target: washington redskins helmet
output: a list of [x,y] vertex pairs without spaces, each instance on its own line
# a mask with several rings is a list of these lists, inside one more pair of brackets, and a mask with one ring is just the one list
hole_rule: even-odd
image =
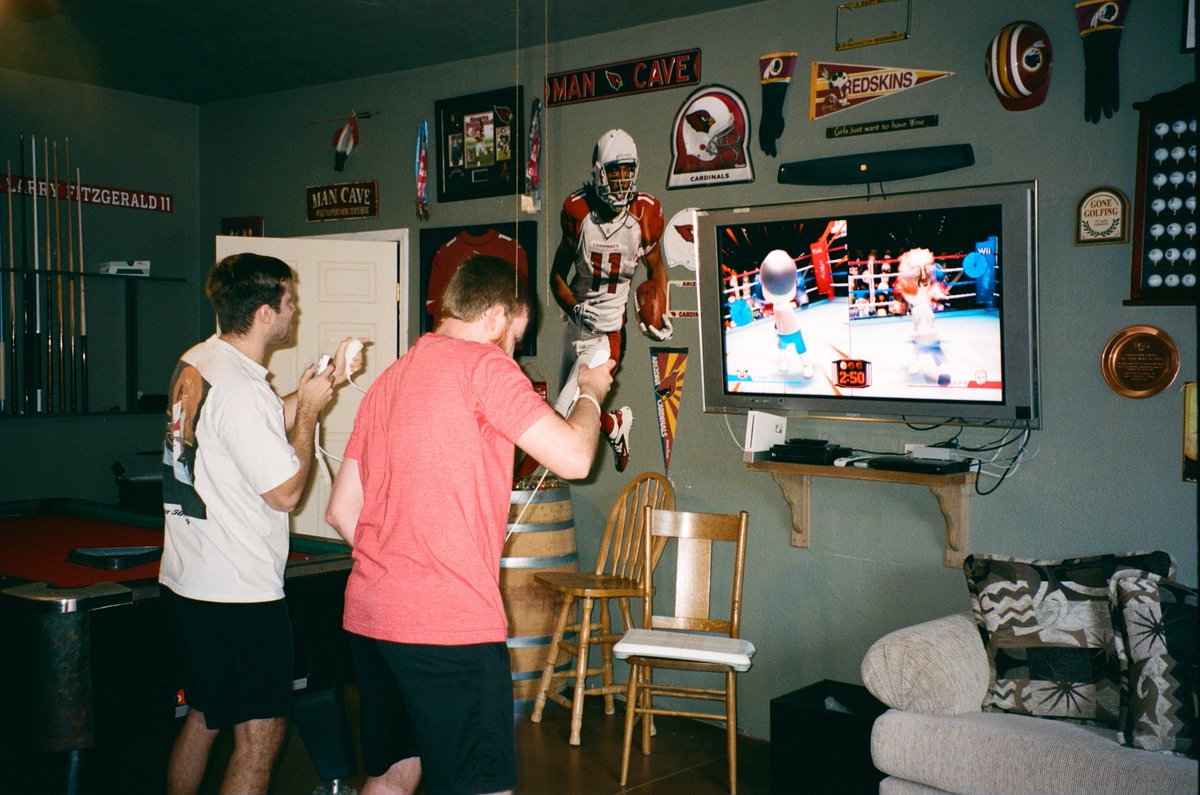
[[794,259],[785,251],[778,248],[769,252],[764,259],[760,267],[759,276],[764,299],[774,302],[790,300],[795,296],[797,284],[797,269]]
[[1027,110],[1041,105],[1049,88],[1053,56],[1050,38],[1042,27],[1030,21],[1020,20],[1005,26],[992,40],[986,52],[985,63],[986,76],[1004,108],[1014,111]]
[[[593,178],[596,192],[600,199],[613,209],[618,211],[628,206],[634,200],[639,163],[636,144],[629,134],[619,129],[612,129],[601,135],[594,148],[593,157]],[[627,178],[609,178],[608,168],[627,165],[632,167],[632,175]]]
[[[684,111],[682,131],[686,153],[706,162],[718,159],[734,162],[742,140],[741,132],[738,130],[734,114],[723,100],[715,94],[707,94],[699,97]],[[726,152],[732,153],[723,157]]]

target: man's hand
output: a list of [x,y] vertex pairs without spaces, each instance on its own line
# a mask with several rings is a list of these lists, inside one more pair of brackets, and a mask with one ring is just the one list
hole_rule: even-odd
[[[370,342],[369,338],[360,338],[348,337],[341,341],[333,358],[334,378],[334,386],[338,386],[348,381],[351,374],[360,371],[363,365],[362,347]],[[352,345],[355,349],[349,360],[349,367],[347,367],[346,353]]]
[[334,384],[336,377],[335,365],[330,364],[322,371],[318,373],[315,365],[310,365],[301,376],[297,390],[297,411],[298,415],[306,416],[314,421],[316,417],[332,399]]
[[585,365],[580,366],[577,378],[577,384],[581,393],[586,393],[592,396],[602,405],[611,388],[613,379],[612,372],[616,365],[615,361],[611,358],[593,368]]
[[595,325],[599,319],[599,313],[597,309],[589,303],[576,303],[572,308],[572,317],[574,322],[581,327],[589,331],[596,331]]
[[646,336],[651,339],[659,342],[669,340],[673,334],[673,327],[669,318],[664,314],[661,319],[662,325],[662,329],[657,329],[639,321],[639,330]]

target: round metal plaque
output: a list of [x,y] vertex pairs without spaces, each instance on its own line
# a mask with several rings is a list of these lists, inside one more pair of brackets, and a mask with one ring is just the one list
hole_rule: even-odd
[[1146,398],[1160,393],[1172,383],[1179,371],[1179,356],[1177,347],[1172,338],[1159,328],[1146,325],[1136,325],[1119,330],[1106,344],[1101,357],[1101,369],[1104,379],[1115,392],[1129,398]]

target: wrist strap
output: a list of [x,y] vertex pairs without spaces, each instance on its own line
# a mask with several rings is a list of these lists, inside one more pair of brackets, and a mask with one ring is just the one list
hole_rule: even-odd
[[575,404],[577,404],[579,399],[584,399],[593,403],[596,407],[599,414],[603,415],[604,412],[598,400],[589,394],[579,392],[576,396]]

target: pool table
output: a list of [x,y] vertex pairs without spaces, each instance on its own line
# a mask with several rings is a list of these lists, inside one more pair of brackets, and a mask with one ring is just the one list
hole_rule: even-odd
[[[66,752],[75,757],[87,749],[103,746],[106,740],[138,732],[168,729],[186,710],[172,628],[159,598],[157,559],[114,570],[68,560],[73,549],[162,547],[162,518],[69,498],[0,503],[0,700],[8,714],[3,729],[6,748],[38,752]],[[294,686],[298,707],[304,696],[324,696],[311,703],[330,705],[328,695],[354,679],[347,639],[341,627],[344,589],[351,565],[348,546],[338,541],[294,534],[285,574],[285,592],[293,625],[295,652]],[[316,734],[328,738],[329,719],[307,706],[295,710],[294,720],[316,720],[321,726]],[[303,725],[299,726],[320,773],[322,750],[312,748]],[[355,773],[351,769],[328,777],[339,778]],[[337,737],[337,744],[352,743],[349,737]],[[81,767],[77,758],[68,768]]]

